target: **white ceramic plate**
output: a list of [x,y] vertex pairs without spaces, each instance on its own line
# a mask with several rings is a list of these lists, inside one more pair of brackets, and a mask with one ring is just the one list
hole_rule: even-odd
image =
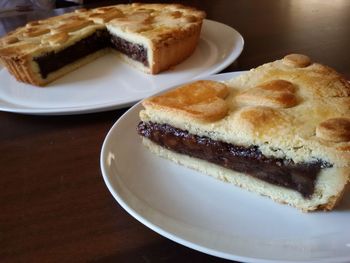
[[[136,127],[139,121],[138,114],[141,108],[139,103],[121,117],[111,129],[104,142],[101,153],[101,167],[104,180],[109,190],[122,207],[143,224],[167,238],[194,249],[223,258],[247,262],[350,262],[350,195],[345,196],[339,208],[332,212],[303,213],[293,208],[273,202],[269,199],[241,189],[153,155],[141,145],[141,140],[136,132]],[[231,78],[240,73],[228,73],[213,76],[209,79],[222,80]]]
[[233,28],[215,21],[205,20],[203,26],[199,44],[192,56],[173,69],[157,75],[150,75],[142,73],[117,59],[111,54],[106,55],[93,62],[50,84],[45,88],[40,88],[18,82],[4,69],[0,71],[0,110],[19,113],[32,114],[50,115],[87,113],[114,109],[129,106],[140,100],[164,89],[182,82],[203,77],[218,72],[228,66],[239,56],[242,51],[244,43],[242,36]]

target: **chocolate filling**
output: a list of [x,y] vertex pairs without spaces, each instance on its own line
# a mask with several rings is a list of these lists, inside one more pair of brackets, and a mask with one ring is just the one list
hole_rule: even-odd
[[34,61],[38,64],[42,78],[46,78],[50,73],[93,53],[105,48],[111,47],[142,63],[146,66],[148,66],[147,51],[142,45],[134,44],[116,36],[111,36],[105,28],[97,31],[91,35],[60,51],[56,52],[52,51],[38,57],[34,57]]
[[75,44],[57,52],[52,51],[45,54],[39,57],[34,58],[34,61],[36,61],[40,69],[41,77],[46,78],[49,73],[53,72],[75,61],[88,55],[105,48],[110,47],[110,38],[109,33],[105,30],[97,30],[96,32],[86,38],[79,41],[75,43]]
[[111,37],[111,42],[113,43],[112,47],[115,49],[131,58],[140,62],[145,66],[148,67],[147,50],[144,46],[137,44],[132,43],[121,38],[113,35]]
[[305,198],[309,198],[314,192],[315,181],[319,171],[323,168],[330,167],[330,164],[320,161],[309,163],[295,163],[291,160],[268,157],[264,156],[257,146],[243,147],[219,141],[213,140],[207,137],[194,135],[166,124],[148,123],[140,122],[137,128],[139,134],[168,149],[176,152],[205,160],[239,172],[247,174],[272,184],[295,190],[302,194]]

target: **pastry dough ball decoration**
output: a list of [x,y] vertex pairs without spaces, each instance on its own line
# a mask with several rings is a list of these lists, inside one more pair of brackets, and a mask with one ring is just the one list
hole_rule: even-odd
[[309,66],[311,64],[311,60],[308,56],[300,54],[289,54],[283,58],[283,63],[288,66],[295,67],[299,67],[301,68]]

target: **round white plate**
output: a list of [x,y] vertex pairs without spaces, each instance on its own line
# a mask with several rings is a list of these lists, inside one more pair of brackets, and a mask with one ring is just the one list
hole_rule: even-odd
[[88,113],[114,109],[129,106],[146,97],[182,82],[203,77],[220,71],[232,63],[242,52],[244,41],[241,35],[234,29],[221,23],[205,19],[203,26],[199,44],[192,56],[172,69],[157,75],[151,75],[145,74],[120,61],[112,54],[108,54],[85,66],[55,81],[44,88],[37,87],[18,82],[4,69],[0,71],[0,110],[19,113],[49,115]]
[[[138,114],[141,108],[140,102],[132,108],[116,122],[106,137],[101,152],[101,168],[104,180],[111,193],[123,208],[143,224],[167,238],[194,249],[223,258],[247,262],[350,262],[350,195],[345,196],[341,204],[335,211],[325,212],[303,213],[293,208],[276,203],[269,199],[246,191],[234,186],[217,180],[154,155],[143,146],[135,129],[139,121]],[[222,80],[230,79],[240,73],[227,73],[209,77],[209,79]]]

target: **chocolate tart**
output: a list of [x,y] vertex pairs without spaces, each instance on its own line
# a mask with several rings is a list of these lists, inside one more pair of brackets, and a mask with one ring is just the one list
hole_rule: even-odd
[[18,81],[42,86],[103,55],[108,52],[113,51],[124,60],[145,73],[156,74],[180,63],[192,54],[197,45],[199,39],[202,23],[205,16],[204,12],[178,4],[125,4],[97,8],[87,10],[83,9],[44,20],[30,22],[26,26],[16,29],[0,39],[0,61]]
[[143,101],[144,108],[140,113],[141,121],[137,127],[138,133],[142,136],[143,142],[152,152],[181,164],[203,172],[223,181],[231,183],[253,192],[267,196],[278,202],[293,206],[303,211],[322,210],[332,210],[341,198],[350,175],[350,84],[336,71],[326,66],[313,62],[306,55],[290,54],[279,60],[265,64],[224,83],[212,81],[199,81],[182,86]]

